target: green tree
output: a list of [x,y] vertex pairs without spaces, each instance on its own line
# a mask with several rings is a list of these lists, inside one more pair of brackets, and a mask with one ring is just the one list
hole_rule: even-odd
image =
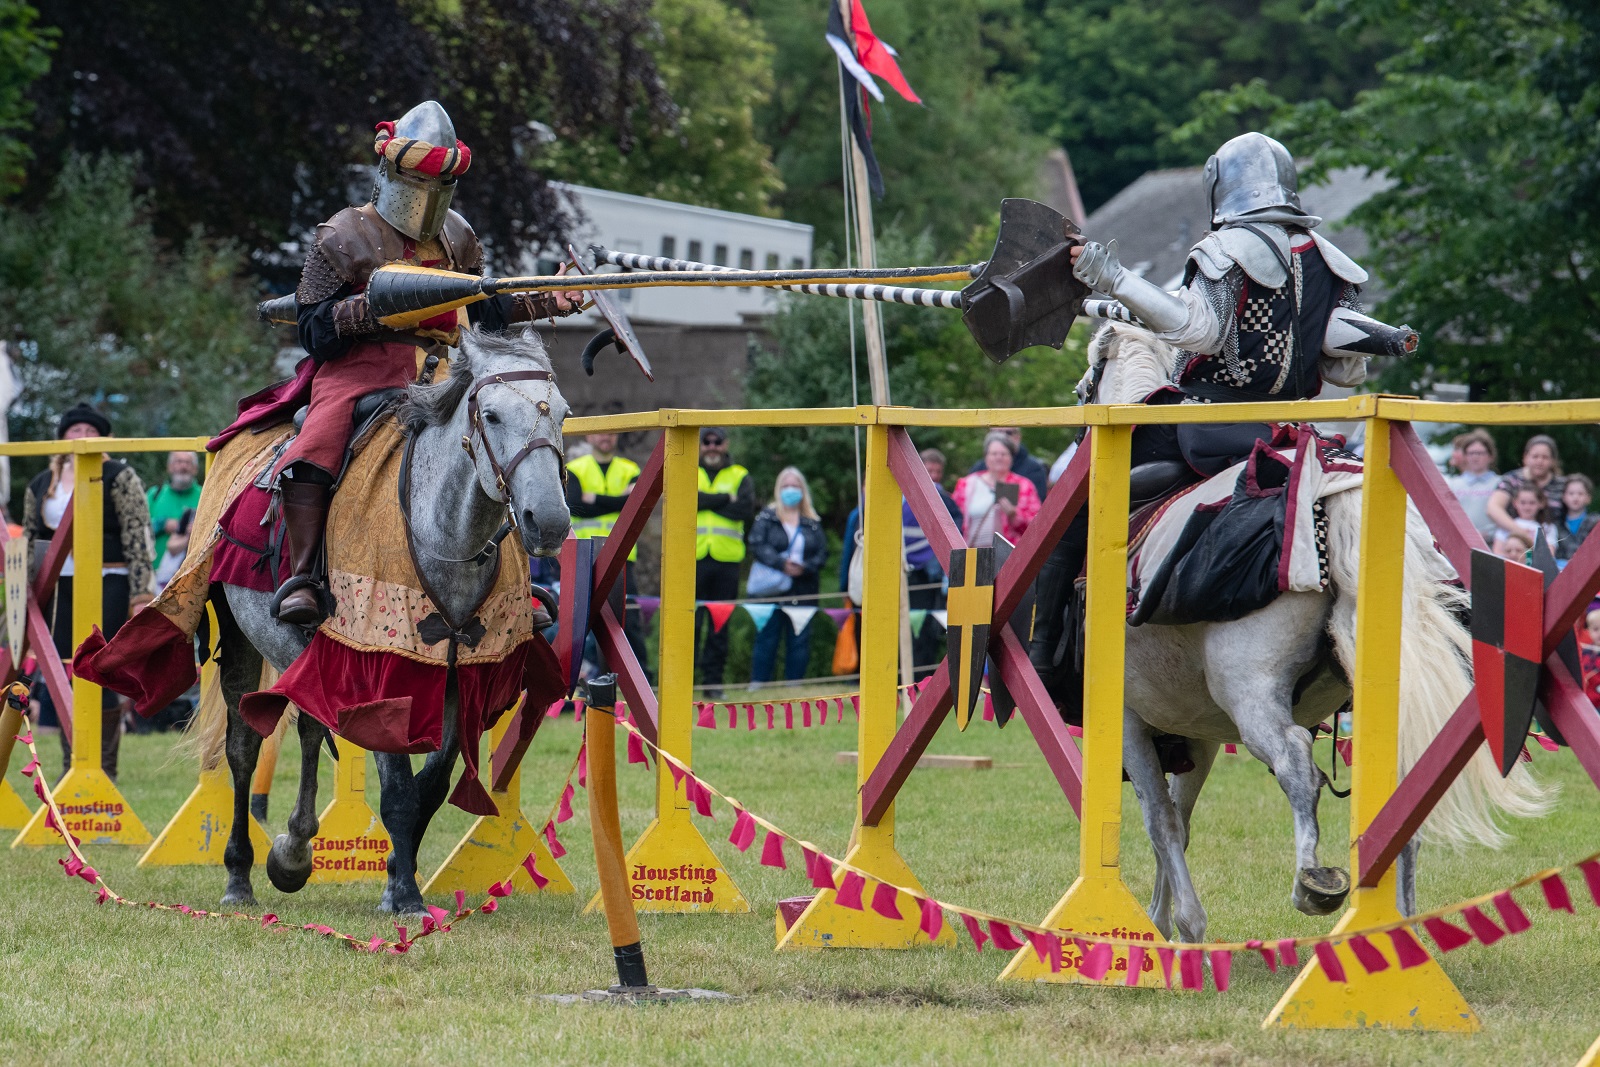
[[[1317,169],[1357,165],[1384,172],[1394,183],[1350,216],[1375,243],[1371,259],[1390,291],[1381,312],[1391,321],[1409,321],[1424,337],[1420,357],[1389,369],[1384,385],[1408,393],[1441,381],[1469,383],[1474,400],[1527,400],[1600,395],[1600,227],[1600,7],[1575,0],[1532,0],[1512,5],[1489,0],[1417,0],[1396,6],[1378,0],[1338,0],[1325,6],[1356,29],[1411,43],[1386,66],[1383,81],[1342,111],[1322,101],[1292,107],[1255,87],[1207,101],[1212,112],[1251,107],[1272,111],[1274,131],[1301,150],[1314,151]],[[1569,428],[1556,432],[1571,468],[1600,469],[1600,445],[1588,429]],[[1502,442],[1502,454],[1519,456],[1522,431],[1510,431]]]
[[[903,406],[966,408],[1075,405],[1073,389],[1084,372],[1087,334],[1081,327],[1072,333],[1063,351],[1040,347],[1023,351],[998,368],[979,351],[956,312],[888,304],[882,305],[892,401]],[[751,407],[837,407],[869,402],[865,348],[859,311],[855,313],[857,384],[852,388],[848,301],[798,295],[788,298],[773,322],[774,348],[755,351],[746,384],[746,404]],[[769,492],[778,471],[792,463],[808,475],[818,511],[837,529],[857,502],[854,431],[842,428],[748,428],[733,431],[738,455],[757,480],[758,495]],[[982,430],[927,427],[911,431],[918,448],[937,447],[947,454],[949,483],[981,455]],[[897,262],[926,261],[933,245],[928,234],[911,240],[893,228],[883,235],[880,248],[885,258]],[[1030,450],[1048,457],[1066,447],[1075,433],[1074,429],[1029,429],[1025,435]],[[979,260],[992,248],[998,220],[976,231],[959,252]]]
[[752,19],[721,0],[656,0],[653,11],[660,32],[647,44],[665,86],[677,107],[675,124],[642,133],[628,153],[622,152],[612,131],[582,138],[559,140],[540,159],[552,176],[582,184],[686,203],[762,215],[774,215],[771,199],[782,187],[770,150],[755,130],[755,111],[766,104],[773,88],[772,47]]
[[[910,233],[929,232],[936,256],[964,243],[974,220],[989,217],[1005,195],[1031,195],[1043,146],[1013,100],[1010,69],[1023,62],[1015,43],[1016,0],[948,0],[935,4],[898,0],[874,0],[868,5],[875,32],[899,50],[901,67],[926,106],[911,105],[886,90],[886,104],[872,103],[873,142],[886,185],[886,197],[872,206],[878,221]],[[816,226],[819,241],[831,241],[843,232],[838,62],[824,40],[828,0],[749,0],[748,6],[774,46],[775,93],[757,115],[762,138],[772,146],[785,189],[776,201],[784,217]]]
[[0,197],[21,186],[24,165],[30,157],[29,151],[17,134],[27,131],[34,106],[26,94],[29,86],[50,68],[49,52],[55,37],[51,30],[36,27],[38,11],[20,0],[0,0]]
[[1338,36],[1326,17],[1309,15],[1313,0],[1217,0],[1199,5],[1187,0],[1043,0],[1034,34],[1035,55],[1019,92],[1037,128],[1069,151],[1085,202],[1091,211],[1150,168],[1199,164],[1221,140],[1245,129],[1238,121],[1212,123],[1205,138],[1174,140],[1169,135],[1193,116],[1194,101],[1203,93],[1258,79],[1281,99],[1348,101],[1355,90],[1374,82],[1374,62],[1386,52],[1382,35],[1366,27]]
[[237,400],[272,377],[276,345],[268,331],[251,320],[256,287],[243,276],[248,260],[239,245],[209,240],[196,230],[180,248],[158,242],[152,230],[149,198],[134,193],[134,162],[124,158],[74,156],[59,173],[48,198],[37,212],[0,205],[0,319],[21,379],[21,400],[9,415],[12,439],[52,439],[58,414],[81,399],[93,402],[112,417],[118,436],[213,433],[231,420]]

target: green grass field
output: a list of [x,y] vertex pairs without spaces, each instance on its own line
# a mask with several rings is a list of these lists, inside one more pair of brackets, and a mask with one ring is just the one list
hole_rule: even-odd
[[[1600,923],[1586,898],[1575,917],[1548,913],[1535,892],[1526,899],[1535,929],[1489,948],[1474,945],[1448,956],[1445,967],[1483,1019],[1483,1033],[1470,1037],[1381,1032],[1262,1032],[1259,1025],[1289,980],[1241,956],[1228,994],[998,984],[1004,956],[963,948],[892,953],[774,953],[774,901],[808,891],[802,872],[769,870],[727,844],[728,813],[701,825],[755,909],[746,916],[642,916],[652,979],[665,986],[701,986],[739,995],[737,1003],[640,1007],[548,1004],[540,996],[601,986],[612,980],[604,920],[578,911],[596,884],[581,790],[578,818],[562,829],[578,897],[516,897],[399,957],[362,955],[317,937],[97,904],[85,884],[61,877],[57,850],[0,853],[0,1058],[7,1063],[775,1063],[1014,1063],[1573,1064],[1600,1030],[1600,1005],[1592,995],[1600,965]],[[1002,732],[980,721],[964,736],[947,727],[932,750],[992,755],[993,771],[923,770],[913,775],[897,808],[900,849],[925,884],[942,898],[1037,922],[1071,882],[1076,866],[1076,824],[1020,721]],[[1222,757],[1197,814],[1191,860],[1215,939],[1312,934],[1331,927],[1288,906],[1292,838],[1287,805],[1263,766],[1245,757]],[[696,764],[707,780],[790,831],[841,855],[850,829],[854,769],[835,763],[835,752],[857,747],[850,724],[800,732],[696,731]],[[1564,787],[1558,815],[1521,827],[1505,852],[1424,853],[1419,896],[1425,908],[1498,887],[1549,864],[1568,862],[1600,848],[1600,799],[1569,755],[1538,755],[1537,770]],[[155,832],[193,786],[193,768],[170,757],[171,737],[127,738],[120,777],[127,798]],[[374,912],[379,886],[311,887],[293,898],[274,892],[258,867],[255,883],[261,906],[291,922],[322,921],[356,934],[390,933],[388,921]],[[221,869],[135,870],[136,851],[99,847],[89,857],[123,895],[213,907],[223,887]],[[542,819],[579,742],[579,729],[565,719],[541,733],[525,773],[524,810]],[[1129,789],[1122,852],[1135,895],[1147,896],[1153,867]],[[650,775],[621,764],[624,835],[631,841],[649,818]],[[431,873],[470,821],[447,807],[426,843],[423,868]],[[1346,803],[1323,797],[1324,859],[1339,862],[1347,846]],[[281,829],[298,764],[292,741],[280,765],[270,822]],[[53,738],[45,740],[49,766],[58,764]]]

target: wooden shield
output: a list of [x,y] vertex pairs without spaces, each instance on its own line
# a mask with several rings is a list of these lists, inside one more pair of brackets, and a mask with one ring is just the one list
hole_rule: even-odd
[[14,662],[19,662],[24,640],[26,618],[28,575],[28,540],[16,536],[5,543],[5,583],[7,635]]
[[986,660],[993,609],[995,562],[994,548],[962,548],[952,552],[948,569],[949,587],[947,606],[947,663],[958,728],[964,732],[980,697],[984,664]]
[[1542,660],[1544,577],[1540,571],[1475,548],[1472,555],[1472,597],[1471,628],[1475,684],[1486,740],[1503,775],[1511,773],[1531,726]]

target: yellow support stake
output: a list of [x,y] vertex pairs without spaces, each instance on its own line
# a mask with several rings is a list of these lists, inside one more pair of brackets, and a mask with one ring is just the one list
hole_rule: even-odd
[[[1398,725],[1403,604],[1398,592],[1403,586],[1406,516],[1406,493],[1390,465],[1390,420],[1374,419],[1367,424],[1356,627],[1352,719],[1351,871],[1360,866],[1354,843],[1380,811],[1398,783]],[[1330,982],[1315,959],[1307,964],[1263,1023],[1263,1028],[1380,1028],[1474,1032],[1482,1027],[1477,1017],[1435,959],[1402,971],[1387,938],[1370,940],[1391,965],[1376,974],[1368,974],[1342,942],[1335,947],[1349,980],[1343,983]],[[1391,923],[1398,919],[1395,870],[1391,867],[1375,888],[1356,887],[1334,933]]]
[[[1040,925],[1048,928],[1147,940],[1153,945],[1164,942],[1143,908],[1135,900],[1120,874],[1127,544],[1131,427],[1096,425],[1090,437],[1092,463],[1089,508],[1090,553],[1087,560],[1085,682],[1079,877]],[[1089,983],[1078,972],[1082,956],[1068,948],[1060,972],[1053,972],[1029,947],[1018,951],[1000,977],[1005,980]],[[1094,984],[1125,985],[1129,953],[1119,948],[1105,977]],[[1163,985],[1153,953],[1146,954],[1138,986]]]
[[[698,427],[673,425],[664,430],[663,506],[659,621],[659,747],[690,766],[693,717],[695,584],[695,533],[698,485]],[[675,783],[666,763],[658,761],[656,816],[626,856],[639,912],[749,912],[750,905],[690,818],[691,809],[682,783]],[[597,892],[585,910],[596,911],[602,904]]]
[[4,775],[9,766],[10,758],[17,735],[22,726],[24,716],[6,703],[0,706],[0,830],[21,830],[33,814]]
[[[149,833],[101,766],[102,727],[101,688],[78,676],[72,682],[74,731],[71,763],[67,774],[52,790],[67,829],[87,844],[147,845],[152,839]],[[102,620],[103,512],[103,453],[84,451],[75,455],[73,550],[72,645],[77,649]],[[54,830],[45,826],[46,805],[39,807],[12,845],[49,846],[60,840]]]
[[[921,885],[895,848],[892,806],[876,827],[862,825],[859,790],[891,743],[898,725],[897,673],[902,540],[901,493],[889,468],[888,426],[871,425],[866,428],[867,447],[863,510],[865,581],[860,659],[861,701],[858,734],[858,783],[856,828],[845,861],[894,885],[921,890]],[[920,927],[918,913],[905,901],[901,901],[902,921],[888,919],[867,908],[859,911],[838,906],[835,891],[823,889],[781,937],[777,949],[841,947],[902,949],[930,943]],[[945,925],[936,943],[947,947],[954,944],[954,933]]]
[[[423,895],[452,893],[458,889],[472,895],[485,893],[491,885],[509,878],[518,892],[532,892],[538,889],[521,863],[528,854],[533,852],[539,873],[550,880],[542,891],[553,894],[574,894],[576,889],[549,851],[539,829],[521,809],[522,772],[520,765],[508,780],[506,792],[490,792],[500,815],[478,817],[467,833],[424,886]],[[491,753],[499,746],[516,712],[506,712],[491,730],[488,749]]]
[[387,859],[393,845],[378,816],[367,803],[365,796],[367,753],[347,740],[335,737],[340,759],[336,763],[333,797],[319,817],[319,832],[312,842],[313,869],[308,881],[319,884],[382,880],[387,878]]

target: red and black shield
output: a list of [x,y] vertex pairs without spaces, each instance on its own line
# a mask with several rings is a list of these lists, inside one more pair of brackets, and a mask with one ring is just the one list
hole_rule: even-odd
[[950,554],[948,571],[949,585],[947,604],[947,657],[950,685],[958,729],[964,731],[979,700],[992,620],[995,576],[995,550],[991,547],[955,549]]
[[1544,575],[1538,570],[1475,548],[1472,554],[1472,595],[1471,628],[1476,691],[1486,739],[1503,775],[1509,774],[1519,756],[1531,725],[1542,661]]

